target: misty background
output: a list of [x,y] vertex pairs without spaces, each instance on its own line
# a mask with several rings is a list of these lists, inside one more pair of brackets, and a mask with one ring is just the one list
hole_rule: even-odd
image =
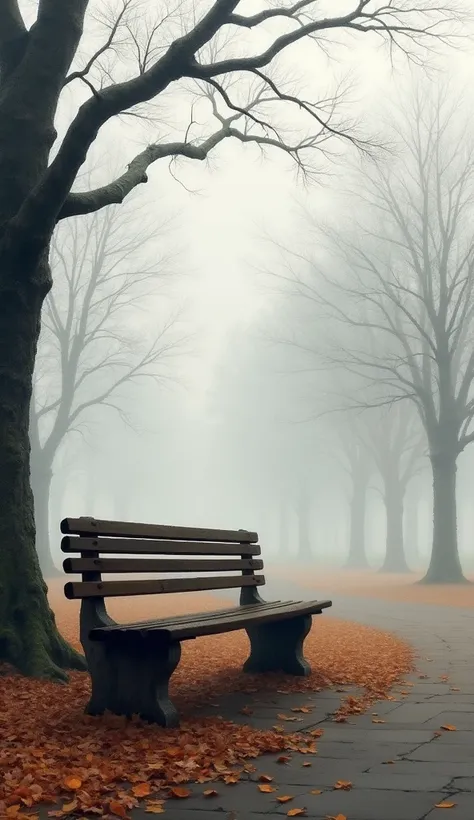
[[[49,482],[47,498],[34,502],[43,508],[37,527],[49,541],[56,566],[61,566],[59,523],[63,517],[83,515],[177,525],[256,529],[270,559],[285,561],[291,556],[329,566],[342,566],[351,554],[351,539],[362,539],[370,566],[382,566],[386,553],[387,518],[382,471],[376,457],[384,441],[388,414],[392,431],[398,423],[407,431],[399,453],[404,465],[414,452],[404,497],[403,538],[408,568],[417,569],[428,566],[432,531],[432,482],[427,445],[411,410],[401,420],[401,403],[363,409],[350,399],[362,389],[341,366],[330,366],[325,348],[329,333],[337,334],[326,313],[298,296],[291,276],[303,274],[318,241],[308,222],[337,225],[349,181],[365,170],[355,147],[340,140],[315,156],[312,179],[297,174],[291,158],[227,139],[204,164],[185,160],[151,166],[148,180],[122,205],[95,216],[70,220],[57,232],[53,257],[54,288],[45,310],[35,388],[32,447],[37,454],[38,486]],[[408,62],[402,54],[395,55],[396,72],[378,42],[365,38],[332,47],[330,59],[298,47],[299,66],[292,66],[288,77],[321,73],[325,90],[344,79],[350,86],[342,111],[362,136],[389,145],[400,107],[417,93],[436,101],[439,90],[470,108],[466,87],[474,49],[466,47],[430,55],[430,68]],[[96,184],[125,165],[132,146],[143,145],[154,133],[169,139],[189,116],[189,100],[176,93],[171,114],[154,111],[151,123],[126,117],[103,128],[94,155],[108,155],[106,166],[92,160],[83,175]],[[466,448],[458,460],[458,529],[461,560],[466,570],[474,565],[473,511],[470,488],[474,467],[474,448]],[[82,100],[80,87],[65,95],[63,122]],[[473,151],[474,121],[470,116],[472,133],[464,132],[463,117],[454,126]],[[334,258],[325,256],[325,267],[333,271]],[[95,271],[95,290],[89,287],[91,271]],[[403,561],[388,569],[403,570]]]

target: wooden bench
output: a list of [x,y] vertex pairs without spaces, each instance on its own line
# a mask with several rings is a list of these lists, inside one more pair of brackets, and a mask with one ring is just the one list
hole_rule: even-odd
[[[178,726],[178,714],[169,697],[169,681],[180,660],[181,641],[245,628],[250,641],[250,654],[244,665],[244,671],[251,673],[279,671],[294,675],[309,675],[310,667],[303,655],[303,643],[310,630],[313,615],[332,605],[331,601],[278,601],[267,603],[259,596],[258,587],[265,583],[265,577],[256,573],[264,568],[256,532],[177,527],[81,518],[65,518],[61,523],[63,553],[80,553],[81,557],[68,557],[63,564],[65,573],[82,574],[82,581],[72,580],[64,585],[67,599],[82,599],[80,615],[80,638],[87,660],[92,682],[92,694],[85,712],[93,715],[102,714],[105,710],[124,715],[138,714],[145,719],[166,726]],[[225,589],[241,588],[239,607],[119,625],[107,615],[104,599],[108,597]],[[102,573],[186,573],[186,578],[102,580]],[[200,576],[204,573],[225,573],[218,576]]]

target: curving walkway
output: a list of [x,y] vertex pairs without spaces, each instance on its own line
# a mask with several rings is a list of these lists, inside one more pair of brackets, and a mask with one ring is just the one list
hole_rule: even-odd
[[[298,724],[298,730],[325,728],[311,767],[302,767],[302,757],[295,754],[289,763],[281,765],[273,755],[255,760],[257,771],[235,786],[217,786],[218,796],[206,799],[199,794],[207,787],[193,786],[193,795],[183,804],[166,803],[166,814],[175,820],[262,820],[262,816],[286,816],[290,808],[305,807],[307,817],[322,820],[342,815],[349,820],[420,820],[451,817],[455,820],[474,820],[474,654],[472,650],[473,610],[368,600],[338,595],[332,597],[334,616],[390,630],[409,640],[419,653],[417,672],[407,678],[414,685],[406,688],[408,695],[400,702],[382,701],[373,710],[384,723],[374,724],[372,714],[350,717],[350,723],[338,724],[331,721],[330,714],[339,705],[340,697],[335,691],[313,695],[314,711]],[[237,721],[247,721],[259,728],[274,725],[277,712],[302,704],[302,696],[277,696],[264,702],[260,699],[251,718],[239,715],[243,696],[225,698],[214,712]],[[266,590],[266,598],[295,598],[329,597],[327,590],[300,590],[297,586],[270,578]],[[292,802],[282,805],[257,790],[256,783],[261,772],[273,776],[280,795],[294,795]],[[351,790],[333,790],[337,780],[351,781]],[[454,808],[435,808],[435,803],[456,803]],[[137,809],[132,815],[137,820],[148,816]],[[443,725],[456,726],[456,731],[440,730]],[[321,794],[310,794],[316,788]]]

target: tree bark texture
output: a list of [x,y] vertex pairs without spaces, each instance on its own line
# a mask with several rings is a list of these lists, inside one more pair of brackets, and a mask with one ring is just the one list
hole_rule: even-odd
[[25,287],[17,272],[5,270],[6,261],[0,258],[0,614],[0,661],[11,664],[26,675],[65,679],[64,668],[86,668],[84,659],[67,645],[57,630],[54,617],[47,600],[47,588],[43,580],[35,547],[35,530],[33,496],[30,483],[29,417],[33,370],[39,333],[41,308],[45,293],[43,287],[36,286],[44,277],[45,271],[35,272]]

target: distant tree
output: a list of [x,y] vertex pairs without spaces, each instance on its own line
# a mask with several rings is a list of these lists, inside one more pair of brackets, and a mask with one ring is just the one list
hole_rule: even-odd
[[[340,94],[321,93],[317,103],[301,91],[293,95],[276,82],[272,69],[278,56],[303,40],[316,48],[329,49],[334,32],[379,36],[409,52],[416,41],[433,42],[457,15],[452,3],[429,0],[401,0],[396,6],[379,0],[353,0],[341,16],[321,17],[317,0],[267,6],[253,14],[240,14],[240,0],[178,5],[179,15],[158,4],[154,20],[128,0],[113,1],[100,42],[97,19],[100,6],[91,0],[42,0],[34,4],[5,0],[0,3],[0,373],[0,577],[0,659],[11,663],[24,673],[62,679],[68,666],[84,667],[84,660],[63,641],[55,626],[36,555],[33,496],[30,485],[29,426],[34,366],[43,304],[52,284],[48,250],[57,221],[91,213],[123,200],[134,188],[147,181],[147,170],[153,162],[181,157],[202,161],[227,137],[284,152],[302,167],[306,150],[323,149],[328,138],[348,130],[334,116]],[[165,101],[168,89],[191,82],[200,90],[189,120],[168,143],[160,139],[135,154],[120,177],[94,190],[72,190],[79,172],[104,126],[120,114],[147,116],[146,102]],[[83,101],[58,138],[56,115],[64,91],[74,83],[80,88]],[[298,112],[302,136],[293,142],[286,139],[274,116],[274,107]],[[200,126],[209,108],[216,130]],[[236,42],[226,35],[236,33]]]
[[410,482],[421,469],[423,456],[427,448],[426,438],[416,415],[407,404],[398,403],[388,408],[378,408],[378,412],[369,412],[366,416],[365,434],[364,439],[381,479],[382,485],[382,493],[386,515],[386,542],[385,557],[380,571],[400,573],[407,572],[409,568],[405,547],[404,530],[403,526],[406,494]]
[[31,457],[31,477],[35,504],[36,542],[41,568],[46,578],[56,573],[49,542],[49,500],[55,457],[66,436],[80,427],[93,407],[117,412],[126,423],[132,420],[126,416],[120,396],[125,385],[145,379],[162,380],[169,376],[169,359],[178,353],[182,340],[178,335],[173,314],[161,321],[146,311],[146,304],[155,304],[160,285],[170,270],[170,261],[153,241],[157,225],[144,224],[137,230],[138,215],[129,210],[112,208],[78,220],[73,218],[60,227],[53,240],[51,262],[56,284],[44,304],[30,423]]
[[472,227],[474,212],[474,134],[469,122],[463,120],[464,105],[446,91],[434,100],[420,89],[397,117],[396,132],[400,150],[398,159],[365,166],[356,195],[368,206],[359,205],[356,234],[353,211],[350,226],[327,231],[326,259],[314,260],[302,275],[300,282],[325,309],[333,324],[331,360],[361,378],[366,387],[360,406],[382,406],[399,401],[411,401],[415,405],[426,434],[433,476],[433,542],[430,566],[424,579],[426,583],[455,583],[465,581],[458,554],[456,504],[456,465],[459,454],[474,440],[474,235]]

